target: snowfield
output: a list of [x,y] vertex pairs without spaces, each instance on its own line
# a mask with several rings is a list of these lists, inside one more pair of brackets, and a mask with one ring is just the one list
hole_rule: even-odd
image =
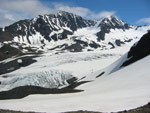
[[17,100],[1,100],[0,103],[0,108],[6,109],[19,110],[27,111],[48,112],[56,112],[75,111],[83,109],[81,110],[97,111],[108,112],[117,111],[134,108],[141,106],[149,102],[150,99],[149,94],[150,96],[150,91],[148,90],[150,85],[149,78],[150,80],[149,72],[149,68],[150,64],[148,61],[150,58],[150,56],[147,57],[131,65],[120,70],[109,75],[100,77],[95,80],[95,81],[84,84],[76,88],[84,90],[83,92],[70,94],[61,94],[35,95],[31,95],[25,98]]
[[[109,112],[113,112],[131,109],[141,106],[148,103],[150,99],[150,93],[149,89],[150,83],[149,68],[150,64],[149,62],[150,56],[149,56],[126,67],[119,69],[117,66],[127,58],[125,52],[128,51],[132,44],[118,48],[110,50],[89,52],[73,53],[67,53],[53,54],[47,53],[40,57],[36,58],[37,62],[31,65],[17,70],[13,72],[7,74],[8,78],[1,77],[0,80],[4,80],[6,82],[2,82],[3,85],[7,85],[0,88],[2,90],[7,90],[17,86],[17,85],[21,85],[22,82],[25,86],[31,82],[30,79],[34,81],[32,85],[36,85],[44,87],[49,87],[48,81],[49,82],[54,84],[58,87],[58,83],[62,82],[59,82],[65,78],[59,76],[62,74],[67,75],[65,81],[73,75],[79,79],[86,76],[83,80],[91,80],[93,81],[80,85],[76,89],[84,90],[83,92],[64,94],[52,94],[42,95],[40,94],[30,95],[24,98],[20,99],[4,100],[0,100],[0,109],[6,109],[26,111],[46,112],[50,112],[54,113],[70,111],[85,110],[94,111]],[[17,82],[11,82],[14,78],[21,79],[20,84]],[[59,75],[54,79],[51,77],[53,72],[54,73]],[[102,72],[106,72],[100,77],[95,77]],[[38,78],[43,81],[37,84]],[[57,84],[55,81],[56,78],[59,80]],[[67,85],[67,82],[61,85]],[[119,57],[124,54],[125,56]],[[46,73],[48,74],[44,74],[44,70]],[[13,87],[7,87],[11,85]],[[48,70],[52,71],[46,72]],[[34,79],[31,77],[34,76]],[[121,58],[118,60],[116,59]]]
[[[23,67],[17,70],[10,73],[4,74],[0,76],[1,85],[0,86],[0,91],[6,91],[12,89],[16,87],[28,85],[39,86],[49,88],[57,88],[65,86],[68,86],[67,80],[72,79],[70,78],[75,77],[79,79],[92,73],[100,69],[105,67],[117,59],[121,56],[121,53],[115,53],[117,52],[112,53],[106,52],[108,51],[103,52],[97,51],[99,52],[91,52],[71,53],[64,53],[56,54],[46,53],[41,56],[42,57],[34,58],[38,61],[26,67]],[[10,61],[15,58],[13,58],[4,62],[8,62]]]
[[[22,86],[30,85],[43,87],[48,88],[59,88],[68,86],[67,80],[72,79],[70,78],[76,77],[78,80],[84,77],[86,77],[86,78],[82,80],[87,80],[89,81],[95,79],[95,76],[88,76],[92,74],[97,74],[97,70],[99,75],[99,70],[104,68],[106,67],[122,56],[125,52],[127,52],[132,45],[133,41],[132,43],[114,49],[99,51],[100,50],[88,52],[68,53],[59,53],[51,52],[51,51],[41,55],[40,57],[34,58],[34,59],[38,61],[26,67],[23,67],[15,71],[1,75],[0,78],[1,83],[0,87],[0,91],[6,91],[17,87]],[[17,59],[12,57],[1,62],[3,63],[7,63],[15,59]],[[19,60],[21,60],[21,57],[19,57]]]

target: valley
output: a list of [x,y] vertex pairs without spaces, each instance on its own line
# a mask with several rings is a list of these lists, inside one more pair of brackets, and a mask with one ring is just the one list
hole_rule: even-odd
[[107,112],[118,112],[138,108],[150,102],[150,91],[148,90],[150,85],[149,81],[150,77],[149,65],[150,53],[149,48],[150,38],[149,25],[143,26],[136,26],[130,25],[118,18],[113,16],[107,17],[100,20],[88,20],[74,14],[63,11],[60,11],[54,14],[39,16],[31,19],[21,20],[9,26],[0,29],[0,105],[0,109],[28,112],[30,111],[37,112],[51,112],[55,113],[62,112],[80,111]]

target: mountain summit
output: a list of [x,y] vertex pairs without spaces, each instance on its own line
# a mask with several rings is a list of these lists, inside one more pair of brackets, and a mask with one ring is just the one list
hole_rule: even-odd
[[[140,33],[142,34],[147,32],[147,31],[150,27],[149,26],[145,26],[145,31],[142,30],[142,32],[140,28],[136,26],[132,26],[119,19],[116,17],[112,16],[105,18],[104,19],[100,21],[92,20],[87,20],[77,15],[63,11],[58,11],[58,12],[54,14],[44,15],[40,15],[30,20],[29,19],[23,20],[21,20],[9,26],[3,27],[5,28],[0,28],[0,41],[1,43],[6,42],[13,43],[11,42],[23,43],[27,45],[39,47],[37,48],[45,48],[51,50],[59,49],[60,50],[78,51],[99,49],[107,49],[114,48],[121,45],[131,41],[133,38],[137,37],[141,37],[141,35],[140,36],[135,34],[131,38],[130,31],[134,31],[134,32],[139,34]],[[120,33],[125,34],[119,36],[119,32]],[[113,33],[113,35],[109,34]]]

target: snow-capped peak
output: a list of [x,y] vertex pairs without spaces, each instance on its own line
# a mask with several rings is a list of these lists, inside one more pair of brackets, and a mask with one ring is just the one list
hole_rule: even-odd
[[[140,31],[144,31],[145,34],[145,31],[150,28],[148,27],[141,27],[137,29],[136,30],[137,26],[133,27],[125,22],[118,18],[113,16],[107,17],[101,20],[89,20],[82,18],[82,17],[75,14],[64,11],[59,11],[54,14],[52,14],[40,15],[30,20],[22,20],[15,23],[7,27],[5,27],[5,30],[1,29],[0,30],[0,35],[1,39],[0,42],[9,41],[14,41],[20,43],[24,43],[28,45],[33,45],[38,46],[45,49],[46,50],[48,49],[53,50],[55,49],[66,50],[66,48],[70,48],[74,50],[76,49],[74,48],[81,50],[85,48],[87,50],[91,50],[99,48],[99,49],[110,48],[114,48],[116,44],[120,46],[120,43],[123,44],[132,40],[134,37],[129,36],[126,32],[131,29],[133,30]],[[118,34],[118,30],[121,34],[125,33],[125,35],[115,35],[108,38],[104,35],[109,34],[113,31],[111,30],[116,30],[115,33]],[[121,39],[123,41],[117,41]],[[139,36],[135,34],[136,35],[135,37]],[[145,30],[140,30],[143,29]]]
[[75,14],[68,12],[60,10],[57,12],[56,11],[56,15],[61,15],[65,16],[70,15],[75,15]]
[[128,29],[132,26],[126,23],[122,20],[114,16],[110,16],[105,18],[104,18],[99,25],[100,26],[106,26],[107,28],[111,28],[116,29],[114,28],[123,29]]

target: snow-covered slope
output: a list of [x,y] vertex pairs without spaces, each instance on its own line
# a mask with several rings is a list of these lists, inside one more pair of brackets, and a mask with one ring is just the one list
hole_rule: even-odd
[[106,31],[104,39],[99,41],[97,36],[96,34],[99,30],[99,28],[95,26],[93,27],[91,27],[79,29],[78,30],[74,32],[74,34],[70,36],[70,40],[71,39],[75,38],[75,40],[80,41],[80,42],[84,48],[83,50],[86,50],[84,51],[99,49],[99,50],[108,49],[112,49],[123,45],[129,43],[133,41],[134,42],[138,41],[141,37],[143,34],[147,33],[147,30],[150,29],[150,26],[143,27],[136,29],[136,27],[133,27],[125,30],[123,29],[116,29],[118,28],[110,29],[111,30],[107,33]]
[[[103,69],[100,71],[95,72],[92,76],[89,76],[83,80],[92,80],[98,77],[100,77],[98,76],[102,74],[100,73],[104,73],[101,75],[108,75],[121,69],[141,59],[149,55],[150,53],[150,48],[149,50],[150,46],[149,44],[150,42],[150,32],[149,32],[145,34],[141,37],[141,39],[135,43],[131,44],[133,45],[128,52],[121,56],[121,58],[120,58],[116,61],[107,67]],[[120,50],[118,49],[118,51],[124,51],[125,50],[121,50],[123,48],[120,48]],[[117,52],[117,49],[115,49],[116,50]]]
[[[128,57],[128,53],[126,53],[133,44],[130,43],[119,48],[108,50],[90,52],[72,53],[61,53],[57,54],[53,53],[47,53],[43,54],[39,57],[35,58],[36,62],[28,66],[24,67],[22,67],[19,69],[10,73],[2,74],[0,77],[1,84],[0,87],[0,91],[5,91],[21,86],[27,86],[31,85],[34,86],[38,86],[48,88],[58,88],[65,87],[69,85],[68,81],[74,77],[78,80],[83,81],[89,81],[94,80],[103,75],[108,75],[122,68],[123,64],[127,61],[128,61],[133,58]],[[149,45],[148,41],[149,39],[149,35],[144,35],[141,40],[137,43],[142,43],[141,42],[142,39],[147,40],[141,44],[140,45],[140,47],[146,47],[141,50],[135,50],[142,54],[146,54],[141,52],[139,52],[148,47],[148,46],[145,45]],[[0,63],[4,63],[2,64],[8,63],[16,58],[10,58],[12,59],[5,60]],[[133,53],[131,48],[129,53]],[[117,59],[118,59],[115,63],[111,63]],[[22,60],[21,56],[18,60]],[[139,44],[135,45],[139,46]],[[143,44],[144,43],[144,46],[142,46]],[[118,57],[123,56],[120,58]],[[109,66],[107,65],[112,64]],[[148,54],[150,53],[145,53]],[[10,67],[13,68],[15,67]],[[80,78],[85,78],[83,79]]]
[[[71,78],[75,77],[78,79],[87,76],[97,70],[106,66],[111,63],[115,60],[120,57],[122,53],[121,52],[119,53],[115,51],[113,52],[106,51],[100,52],[96,51],[98,52],[90,52],[72,53],[68,53],[54,54],[50,53],[42,54],[42,56],[35,58],[34,58],[37,62],[34,63],[26,67],[22,67],[19,69],[10,73],[2,74],[0,77],[1,84],[0,85],[0,91],[8,90],[12,89],[16,87],[30,85],[35,86],[39,86],[49,88],[59,88],[63,87],[68,86],[67,80],[71,79]],[[14,58],[13,58],[6,60],[1,63],[8,63],[12,60],[14,60]],[[100,64],[104,64],[102,65],[100,67]],[[23,58],[19,58],[20,60]]]
[[59,12],[55,14],[45,15],[42,16],[40,15],[37,17],[30,20],[22,20],[15,23],[2,29],[1,27],[0,32],[1,42],[6,41],[11,41],[13,40],[17,42],[29,44],[34,45],[42,45],[47,43],[51,41],[52,40],[54,41],[66,39],[68,35],[73,33],[73,31],[78,30],[76,29],[81,28],[93,25],[95,24],[95,22],[90,20],[86,20],[79,16],[75,15],[74,14],[62,11],[59,11]]
[[112,49],[135,40],[138,39],[150,29],[150,26],[141,26],[143,27],[134,26],[130,25],[118,18],[113,16],[105,18],[101,20],[88,20],[84,19],[81,17],[74,14],[62,11],[60,11],[55,14],[45,15],[42,16],[40,15],[37,17],[30,20],[22,20],[15,23],[9,26],[3,27],[5,28],[0,28],[0,42],[2,43],[6,41],[12,43],[12,42],[23,43],[30,47],[34,46],[35,47],[41,48],[42,50],[67,51],[75,52],[88,51],[98,49],[102,50],[103,49]]
[[[138,107],[148,103],[150,100],[150,96],[149,98],[150,92],[149,90],[150,86],[150,81],[149,83],[150,78],[149,74],[150,74],[149,70],[150,62],[149,64],[150,56],[148,56],[132,64],[112,73],[108,75],[103,75],[100,77],[96,78],[93,82],[89,82],[78,87],[75,89],[79,89],[84,90],[83,92],[68,94],[63,94],[35,95],[31,95],[22,99],[16,100],[1,100],[0,103],[0,108],[6,109],[19,110],[28,111],[49,112],[62,112],[69,111],[86,110],[93,111],[110,112],[115,111],[113,112],[126,110]],[[95,74],[91,72],[91,75],[95,76]]]

